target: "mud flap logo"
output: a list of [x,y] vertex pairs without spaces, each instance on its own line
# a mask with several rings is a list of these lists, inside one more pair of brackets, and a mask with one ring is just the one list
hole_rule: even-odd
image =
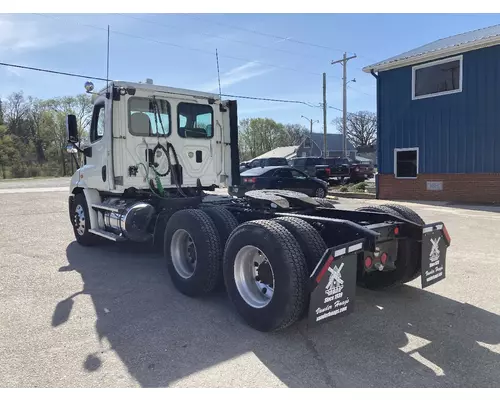
[[432,246],[429,258],[431,263],[434,263],[438,261],[440,257],[439,242],[441,239],[441,237],[439,237],[435,239],[432,238],[430,239],[431,245]]
[[332,296],[342,291],[344,282],[341,275],[342,268],[344,267],[344,263],[341,263],[340,267],[334,266],[333,270],[330,266],[327,270],[330,272],[330,276],[328,282],[326,286],[325,294],[328,296]]

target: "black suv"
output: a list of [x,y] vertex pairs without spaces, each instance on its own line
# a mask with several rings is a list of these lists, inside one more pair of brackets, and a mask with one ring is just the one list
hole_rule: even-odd
[[261,158],[255,159],[249,162],[245,162],[240,164],[240,172],[242,172],[249,169],[261,167],[278,166],[288,166],[288,162],[286,158],[282,157],[271,157],[269,158]]
[[318,178],[327,182],[329,178],[330,174],[330,167],[326,164],[324,159],[320,157],[298,157],[290,160],[289,165],[304,172],[309,176]]

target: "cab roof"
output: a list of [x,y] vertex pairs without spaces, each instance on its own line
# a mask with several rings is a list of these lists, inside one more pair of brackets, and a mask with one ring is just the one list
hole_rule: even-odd
[[[142,83],[126,81],[110,81],[108,86],[114,85],[114,86],[135,88],[153,92],[162,92],[170,94],[183,95],[206,98],[212,98],[216,100],[220,100],[220,96],[217,94],[207,92],[185,89],[153,84],[146,83]],[[99,93],[102,94],[106,92],[107,86],[103,87]]]

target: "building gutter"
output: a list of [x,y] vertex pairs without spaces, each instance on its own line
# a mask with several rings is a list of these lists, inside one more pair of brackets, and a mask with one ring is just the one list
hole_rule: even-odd
[[377,156],[377,173],[375,177],[376,199],[379,199],[379,183],[380,163],[381,159],[380,155],[381,143],[380,139],[381,131],[381,126],[380,103],[380,88],[379,75],[375,73],[373,69],[371,69],[370,72],[372,76],[374,76],[377,82],[376,87],[376,99],[377,121],[377,148],[376,152]]
[[498,34],[494,36],[472,42],[448,47],[400,59],[389,62],[382,62],[365,67],[361,70],[366,73],[370,72],[373,76],[372,70],[377,72],[389,70],[436,60],[449,57],[471,51],[494,46],[500,44],[500,38]]

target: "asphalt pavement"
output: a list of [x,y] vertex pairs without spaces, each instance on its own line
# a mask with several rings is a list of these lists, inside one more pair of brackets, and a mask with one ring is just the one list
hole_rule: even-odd
[[[419,279],[397,290],[374,292],[358,289],[354,313],[344,318],[311,328],[303,321],[280,333],[267,334],[254,331],[242,322],[223,293],[200,299],[186,298],[173,288],[159,253],[138,246],[110,244],[95,248],[84,248],[75,243],[68,217],[66,186],[51,182],[0,187],[0,227],[0,387],[382,387],[500,387],[500,300],[497,247],[499,242],[500,208],[407,203],[427,221],[444,221],[452,237],[452,246],[448,249],[446,279],[425,290],[420,289]],[[380,201],[341,199],[339,206],[351,208]],[[54,186],[60,190],[46,191]]]

